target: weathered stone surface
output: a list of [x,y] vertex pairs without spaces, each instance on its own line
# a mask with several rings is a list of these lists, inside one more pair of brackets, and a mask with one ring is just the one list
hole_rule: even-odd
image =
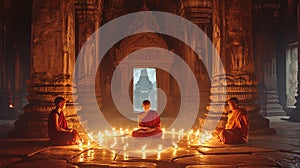
[[28,156],[36,152],[46,148],[50,146],[49,140],[47,139],[32,139],[26,138],[28,139],[0,139],[0,155],[8,155],[15,156],[13,155],[24,157]]
[[190,164],[215,165],[231,165],[232,167],[236,167],[240,165],[256,165],[277,166],[271,161],[269,161],[265,159],[263,159],[259,157],[247,154],[239,154],[219,155],[205,155],[199,154],[199,155],[183,158],[179,158],[175,160],[175,162],[183,164]]
[[52,159],[44,159],[42,160],[25,161],[24,162],[10,166],[13,168],[21,168],[36,167],[51,168],[56,167],[73,168],[78,168],[78,166],[68,163],[64,160]]
[[273,150],[264,148],[250,147],[244,146],[246,147],[231,147],[229,151],[228,149],[230,148],[215,148],[199,147],[197,150],[201,153],[207,155],[227,154],[248,154],[262,152],[271,152],[275,150]]
[[[299,167],[299,163],[300,159],[299,154],[300,149],[299,142],[300,137],[299,133],[300,123],[293,123],[274,118],[270,118],[271,121],[277,121],[270,124],[279,130],[278,135],[264,135],[250,136],[250,140],[247,144],[235,145],[230,145],[222,144],[218,141],[212,140],[202,145],[201,147],[188,145],[186,140],[180,141],[176,150],[172,147],[152,156],[146,156],[143,160],[143,156],[124,156],[123,151],[112,151],[104,149],[93,143],[90,147],[84,145],[83,147],[75,146],[50,146],[47,139],[0,139],[0,166],[21,167],[34,167],[38,166],[49,167],[74,167],[76,166],[85,168],[108,167],[170,167],[174,168],[195,167],[247,167],[251,168],[262,167]],[[207,151],[202,151],[206,148],[210,149]],[[202,150],[201,154],[198,150]]]
[[188,165],[190,166],[186,166],[186,168],[232,168],[232,165]]

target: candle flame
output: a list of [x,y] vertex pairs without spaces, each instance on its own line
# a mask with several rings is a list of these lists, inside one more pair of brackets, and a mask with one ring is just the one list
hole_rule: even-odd
[[158,151],[161,151],[162,149],[162,145],[160,143],[158,146]]
[[142,151],[144,152],[147,146],[148,145],[144,145],[143,147],[142,145]]
[[173,141],[173,145],[176,150],[178,147],[178,145],[174,142]]

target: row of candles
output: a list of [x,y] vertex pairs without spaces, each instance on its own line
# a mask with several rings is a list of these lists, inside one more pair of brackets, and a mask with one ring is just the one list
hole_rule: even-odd
[[[110,151],[112,152],[112,157],[114,158],[117,150],[123,154],[124,160],[129,160],[129,155],[132,151],[128,149],[130,143],[127,142],[128,134],[129,133],[128,129],[123,130],[121,127],[119,130],[113,129],[111,131],[105,130],[102,134],[101,130],[96,137],[92,132],[88,134],[88,140],[85,146],[82,141],[79,145],[80,150],[83,150],[83,146],[90,148],[92,142],[97,142],[101,147],[104,142],[106,147],[110,147]],[[198,146],[204,144],[212,138],[211,134],[207,132],[202,132],[199,130],[195,131],[191,130],[185,133],[183,129],[176,131],[172,128],[171,131],[166,131],[164,128],[162,129],[163,133],[161,139],[167,141],[171,140],[169,136],[172,136],[173,155],[175,158],[178,148],[178,144],[176,143],[183,139],[185,135],[186,137],[187,145],[188,149],[191,146]],[[153,145],[148,148],[147,144],[142,145],[140,151],[137,147],[133,142],[132,146],[133,147],[135,156],[137,152],[141,152],[141,158],[146,160],[146,154],[152,153],[151,154],[155,153],[155,148],[153,151]],[[157,157],[156,159],[159,160],[161,159],[161,153],[163,150],[163,145],[159,143],[156,149]],[[87,154],[88,159],[93,159],[94,155],[94,150],[89,149]],[[123,148],[118,150],[116,145],[123,146]],[[121,143],[118,143],[118,138],[121,138]],[[83,160],[84,156],[80,156],[80,160]],[[88,152],[91,150],[93,152]],[[110,143],[110,146],[107,144]],[[84,155],[84,153],[81,154]]]
[[[166,131],[164,127],[162,130],[162,135],[161,139],[165,139],[165,135],[167,134],[172,135],[173,146],[176,150],[178,147],[176,141],[180,141],[186,134],[186,138],[188,147],[190,147],[190,145],[199,145],[203,144],[208,141],[212,138],[212,134],[205,132],[200,132],[200,130],[195,131],[191,129],[191,130],[186,133],[185,133],[183,129],[181,129],[176,132],[174,128],[167,132]],[[89,139],[88,138],[87,146],[90,147],[92,142],[96,141],[101,147],[104,141],[108,142],[108,139],[113,138],[113,143],[110,144],[110,148],[112,149],[118,144],[117,137],[121,137],[121,139],[123,146],[123,151],[126,151],[129,145],[128,142],[125,142],[128,137],[128,133],[129,133],[128,129],[123,130],[121,127],[118,131],[114,128],[113,127],[112,131],[105,130],[103,134],[100,130],[97,136],[99,138],[95,138],[95,137],[92,132],[87,134]],[[158,146],[158,151],[162,151],[162,146],[160,143]],[[147,145],[143,145],[141,151],[145,151]],[[83,147],[83,142],[79,143],[79,147]]]

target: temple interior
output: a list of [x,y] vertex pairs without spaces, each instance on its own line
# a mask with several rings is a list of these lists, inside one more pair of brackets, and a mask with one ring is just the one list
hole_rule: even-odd
[[56,97],[61,96],[68,100],[65,115],[69,126],[77,130],[81,136],[90,140],[94,138],[90,135],[112,128],[122,133],[137,127],[137,115],[142,109],[142,101],[147,99],[151,100],[151,108],[159,113],[161,118],[161,127],[168,130],[173,139],[175,130],[178,136],[183,136],[182,128],[202,131],[223,128],[227,121],[227,110],[226,102],[229,98],[238,97],[240,107],[247,109],[250,119],[249,135],[275,135],[277,130],[271,127],[269,117],[281,117],[290,122],[300,122],[300,72],[299,42],[300,36],[300,2],[296,0],[62,0],[0,0],[0,123],[7,126],[0,128],[0,138],[48,138],[48,115],[55,106],[53,102]]
[[[191,0],[167,0],[163,1],[155,0],[120,0],[108,1],[98,0],[54,1],[15,0],[9,1],[1,0],[0,44],[1,72],[0,78],[1,86],[0,119],[17,119],[14,128],[8,136],[31,137],[47,137],[46,119],[49,112],[53,107],[53,101],[56,96],[64,96],[68,101],[68,107],[67,111],[68,121],[74,125],[79,125],[78,115],[84,116],[91,115],[93,110],[86,105],[80,110],[82,103],[87,104],[93,99],[87,93],[94,91],[98,107],[111,125],[118,127],[125,124],[134,124],[134,111],[139,111],[141,99],[150,98],[150,90],[154,90],[151,94],[156,110],[160,111],[166,128],[172,123],[179,113],[182,89],[174,77],[167,71],[182,71],[174,60],[157,60],[155,54],[145,53],[136,56],[137,63],[122,69],[118,77],[112,78],[122,60],[135,51],[148,47],[156,47],[172,51],[187,63],[197,82],[200,97],[197,118],[194,123],[195,127],[201,126],[206,119],[208,111],[218,114],[224,110],[220,107],[229,97],[238,97],[242,106],[248,110],[252,119],[251,130],[255,132],[269,129],[269,121],[263,117],[272,116],[290,116],[290,120],[299,120],[297,104],[298,78],[298,38],[297,33],[299,28],[297,12],[300,8],[295,0],[254,0],[248,1],[228,0],[224,1],[212,0],[195,1]],[[163,29],[180,33],[180,28],[166,24],[158,23],[162,19],[157,16],[146,16],[133,18],[129,26],[129,31],[135,31],[144,25],[151,32],[135,33],[120,40],[113,44],[105,54],[99,65],[91,58],[80,60],[78,54],[94,55],[100,51],[97,40],[90,38],[97,29],[115,19],[133,13],[142,11],[161,11],[185,18],[202,30],[206,37],[188,36],[196,32],[186,31],[185,40],[194,42],[192,46],[170,35],[154,32]],[[211,58],[212,53],[211,44],[219,55],[224,72],[219,72],[216,60]],[[121,114],[115,104],[126,106],[128,114]],[[170,64],[159,68],[153,67],[152,63],[157,64],[164,61]],[[148,68],[144,81],[139,77],[143,68]],[[114,100],[110,91],[122,88]],[[74,67],[77,62],[81,62],[80,69],[74,76]],[[135,78],[118,81],[121,76],[131,76],[136,73]],[[155,71],[150,82],[148,75],[150,68]],[[142,22],[147,19],[151,24]],[[120,30],[115,27],[115,33]],[[141,69],[134,72],[134,68]]]

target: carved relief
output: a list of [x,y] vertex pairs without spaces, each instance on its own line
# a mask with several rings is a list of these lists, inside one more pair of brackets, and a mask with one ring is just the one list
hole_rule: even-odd
[[[221,24],[220,15],[219,6],[219,2],[218,0],[214,0],[213,3],[213,11],[212,13],[213,17],[212,22],[213,26],[212,41],[213,44],[217,53],[215,53],[221,55],[221,34],[220,30]],[[220,62],[217,62],[217,60],[214,60],[215,64],[213,64],[213,74],[219,74],[220,72]],[[218,57],[218,55],[215,55],[215,57]]]
[[231,60],[231,70],[234,71],[243,71],[248,69],[250,61],[249,56],[249,50],[248,52],[249,47],[248,40],[249,42],[248,29],[246,26],[247,24],[243,21],[247,19],[247,15],[245,15],[246,11],[244,11],[241,5],[240,0],[233,0],[230,6],[227,16],[226,15],[227,33],[229,41],[227,46],[226,46],[228,54]]

